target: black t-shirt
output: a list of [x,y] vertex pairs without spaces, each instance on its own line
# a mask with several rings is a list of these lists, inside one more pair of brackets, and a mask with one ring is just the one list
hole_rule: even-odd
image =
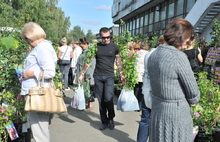
[[[188,57],[189,61],[195,59],[197,60],[197,65],[198,63],[198,56],[199,52],[198,49],[193,49],[189,50],[185,50],[184,52]],[[195,72],[199,72],[199,67],[197,67],[192,70]]]
[[119,47],[115,44],[110,42],[110,43],[105,45],[101,43],[97,43],[96,61],[96,65],[94,73],[94,76],[99,75],[114,75],[114,62],[117,54],[119,54],[120,50],[119,52]]

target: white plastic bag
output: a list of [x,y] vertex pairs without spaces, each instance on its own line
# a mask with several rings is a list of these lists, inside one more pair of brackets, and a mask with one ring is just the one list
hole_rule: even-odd
[[152,97],[151,99],[152,93],[152,89],[150,84],[150,80],[148,75],[147,75],[143,77],[143,81],[142,92],[144,96],[145,105],[149,108],[151,109],[152,103]]
[[74,95],[71,102],[71,107],[75,109],[82,110],[86,109],[85,108],[85,99],[84,94],[83,85],[80,84],[76,91],[75,90]]
[[134,91],[132,90],[127,89],[126,91],[124,88],[123,88],[119,97],[117,106],[117,110],[120,110],[124,112],[125,111],[130,111],[139,110],[139,105],[137,100],[135,96],[134,95]]

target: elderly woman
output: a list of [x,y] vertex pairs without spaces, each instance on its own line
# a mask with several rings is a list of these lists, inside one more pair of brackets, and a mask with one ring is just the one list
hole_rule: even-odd
[[152,104],[150,120],[149,134],[150,142],[191,142],[193,139],[192,135],[193,131],[193,123],[191,113],[191,106],[198,102],[200,98],[200,93],[190,65],[186,55],[182,50],[187,48],[187,44],[193,40],[194,36],[193,26],[186,20],[181,18],[178,18],[171,21],[167,26],[164,33],[164,37],[165,43],[157,48],[150,56],[148,60],[148,66],[147,66],[150,79],[150,83],[152,88]]
[[136,43],[132,42],[128,42],[126,47],[129,49],[128,57],[130,57],[134,55],[134,49],[136,45]]
[[[27,57],[25,61],[23,75],[22,87],[21,92],[18,97],[18,100],[24,98],[26,99],[29,89],[37,86],[37,81],[39,77],[40,72],[44,69],[44,85],[45,87],[49,87],[48,81],[47,79],[53,78],[55,75],[55,69],[57,61],[57,58],[56,53],[50,41],[45,40],[46,36],[46,35],[43,29],[37,24],[33,22],[30,22],[25,24],[21,32],[21,38],[26,40],[28,44],[32,46],[33,50],[32,51]],[[49,123],[49,114],[47,113],[32,112],[28,112],[28,116],[31,126],[32,133],[34,138],[36,142],[50,142]]]
[[61,39],[61,42],[63,46],[62,45],[59,49],[58,55],[58,59],[62,59],[61,60],[66,62],[61,62],[63,63],[59,64],[61,76],[60,81],[61,83],[63,80],[63,76],[64,78],[65,86],[65,90],[70,90],[70,88],[68,86],[68,77],[70,66],[70,59],[73,58],[73,51],[72,47],[71,47],[67,45],[67,41],[65,37]]
[[136,97],[138,101],[140,107],[141,109],[141,102],[143,97],[142,90],[143,82],[142,77],[144,73],[144,58],[145,56],[148,52],[149,45],[148,42],[142,42],[140,46],[140,50],[138,52],[137,50],[137,55],[136,60],[138,61],[136,66],[134,67],[136,68],[138,73],[138,77],[137,79],[138,83],[135,86],[134,90],[134,94]]

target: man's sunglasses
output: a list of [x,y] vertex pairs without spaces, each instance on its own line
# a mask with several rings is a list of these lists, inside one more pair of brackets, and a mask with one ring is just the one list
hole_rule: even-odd
[[105,39],[110,39],[110,36],[106,37],[102,37],[103,41]]

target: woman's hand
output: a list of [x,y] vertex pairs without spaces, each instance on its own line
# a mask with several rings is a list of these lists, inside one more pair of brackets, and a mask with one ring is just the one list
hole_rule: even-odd
[[23,100],[24,100],[24,95],[20,95],[20,92],[17,97],[17,99],[18,101]]
[[194,104],[190,104],[191,107],[194,107],[196,105]]
[[22,79],[23,78],[25,80],[29,78],[35,78],[34,73],[34,71],[26,70],[27,71],[23,71]]
[[78,79],[78,82],[81,83],[84,75],[82,74],[81,73]]

